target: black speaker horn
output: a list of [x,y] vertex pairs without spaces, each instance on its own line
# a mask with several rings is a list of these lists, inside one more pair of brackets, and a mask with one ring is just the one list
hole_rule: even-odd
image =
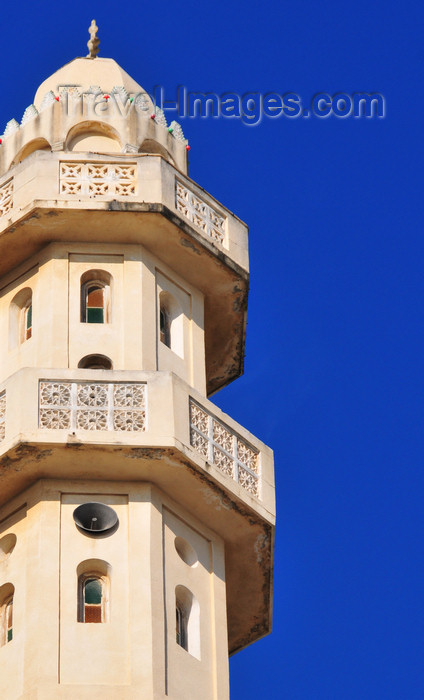
[[115,511],[108,505],[98,502],[89,502],[81,505],[76,508],[73,513],[73,518],[77,526],[86,533],[94,536],[106,533],[117,527],[118,523],[118,517]]

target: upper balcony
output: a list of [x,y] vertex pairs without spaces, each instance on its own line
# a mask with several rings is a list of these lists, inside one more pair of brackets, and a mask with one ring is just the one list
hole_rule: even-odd
[[273,529],[275,517],[273,457],[269,448],[172,373],[90,370],[62,370],[24,369],[9,378],[0,388],[0,501],[4,502],[39,478],[104,480],[117,481],[148,481],[155,484],[221,536],[226,544],[226,572],[231,651],[236,651],[270,630]]
[[159,155],[134,154],[128,155],[105,155],[36,151],[11,168],[0,182],[0,276],[4,274],[52,242],[140,244],[205,295],[205,339],[208,395],[240,376],[243,368],[248,281],[248,252],[247,227],[234,215]]

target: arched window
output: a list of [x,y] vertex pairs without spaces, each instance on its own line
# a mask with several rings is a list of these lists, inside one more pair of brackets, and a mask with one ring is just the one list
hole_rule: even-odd
[[111,276],[107,272],[99,270],[92,270],[85,273],[81,278],[81,322],[88,323],[99,323],[101,324],[110,322],[110,286]]
[[79,576],[79,590],[78,621],[86,623],[101,623],[106,622],[106,602],[107,598],[106,591],[106,581],[105,577],[96,573],[89,573]]
[[32,335],[32,297],[24,307],[22,317],[23,329],[23,340],[28,340]]
[[12,584],[8,583],[0,588],[0,647],[12,641],[13,637],[13,609],[14,587]]
[[159,297],[159,340],[182,358],[184,357],[183,312],[180,304],[175,297],[166,291],[161,291]]
[[106,562],[102,560],[86,560],[79,565],[77,569],[78,585],[78,622],[85,623],[104,623],[108,621],[109,613],[109,597],[110,565]]
[[98,354],[99,355],[89,355],[84,357],[80,360],[78,364],[78,368],[87,369],[105,369],[109,370],[113,369],[112,362],[107,356],[102,355]]
[[32,337],[33,331],[33,314],[32,291],[30,288],[26,287],[16,294],[10,305],[9,318],[9,349],[13,349],[19,345]]
[[86,284],[85,307],[86,312],[85,317],[85,321],[88,323],[105,323],[105,298],[104,287],[101,283],[94,283]]
[[164,304],[161,304],[160,311],[160,341],[166,345],[167,347],[171,347],[170,323],[168,310]]
[[149,154],[160,155],[164,157],[167,161],[174,165],[175,165],[175,162],[168,151],[161,145],[156,141],[152,139],[145,139],[141,145],[139,149],[139,153],[145,153]]
[[12,162],[10,167],[17,164],[21,162],[33,153],[37,151],[51,151],[51,147],[47,140],[41,137],[33,140],[26,144],[18,153],[14,158]]
[[88,575],[81,581],[82,589],[82,617],[81,621],[87,623],[99,623],[104,622],[104,594],[103,589],[104,585],[101,577],[93,576]]
[[200,607],[196,598],[189,589],[182,585],[178,585],[175,590],[176,631],[176,640],[177,644],[194,656],[200,660]]
[[5,619],[3,645],[13,640],[13,595],[5,602],[4,607],[4,613]]
[[178,645],[187,650],[187,622],[186,613],[184,609],[181,604],[176,603],[176,641]]
[[68,132],[66,139],[66,150],[76,152],[87,152],[89,151],[97,153],[121,152],[121,144],[116,130],[104,123],[91,121],[86,121],[79,123]]

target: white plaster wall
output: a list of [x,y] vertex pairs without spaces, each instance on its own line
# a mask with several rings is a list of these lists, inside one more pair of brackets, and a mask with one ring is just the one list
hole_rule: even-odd
[[[17,544],[9,558],[0,564],[0,585],[9,580],[15,587],[13,641],[0,648],[0,697],[5,700],[24,700],[89,699],[128,700],[138,698],[228,700],[228,667],[226,637],[224,550],[222,542],[215,534],[161,492],[145,484],[56,481],[39,482],[0,511],[0,538],[11,531],[17,535]],[[77,622],[77,566],[86,559],[101,559],[110,563],[110,620],[104,623],[93,624]],[[185,585],[194,592],[200,604],[201,636],[201,660],[197,659],[176,644],[174,586],[179,584]],[[72,515],[78,504],[93,500],[112,505],[119,517],[119,528],[112,535],[93,538],[82,534],[75,526]],[[174,546],[175,534],[183,536],[196,548],[200,562],[192,569],[179,558]]]
[[[76,369],[80,360],[87,355],[100,354],[110,357],[114,370],[171,370],[199,391],[205,393],[204,303],[203,295],[141,246],[105,244],[55,244],[48,246],[5,277],[0,292],[0,382],[23,367],[69,368]],[[109,273],[111,277],[109,322],[101,324],[81,323],[81,297],[80,286],[82,274],[91,270],[99,270]],[[183,312],[182,326],[183,330],[183,358],[159,342],[159,323],[158,296],[161,289],[167,289],[179,299]],[[9,311],[11,302],[18,292],[28,286],[33,291],[33,322],[32,337],[11,347]]]

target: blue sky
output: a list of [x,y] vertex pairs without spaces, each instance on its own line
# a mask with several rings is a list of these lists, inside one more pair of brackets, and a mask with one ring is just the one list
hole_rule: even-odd
[[0,102],[0,131],[13,116],[19,120],[41,81],[76,55],[85,55],[89,23],[94,16],[100,29],[100,56],[113,57],[148,91],[160,83],[171,97],[179,84],[192,91],[298,93],[306,103],[316,92],[380,92],[386,99],[385,119],[266,118],[254,127],[229,119],[185,119],[182,126],[190,142],[190,175],[250,226],[251,283],[244,376],[214,397],[216,403],[275,450],[278,522],[276,537],[273,634],[231,659],[231,700],[405,700],[424,699],[423,656],[423,324],[422,109],[422,4],[356,0],[308,2],[248,2],[113,3],[108,0],[60,4],[49,2],[5,4],[2,13],[2,98]]

